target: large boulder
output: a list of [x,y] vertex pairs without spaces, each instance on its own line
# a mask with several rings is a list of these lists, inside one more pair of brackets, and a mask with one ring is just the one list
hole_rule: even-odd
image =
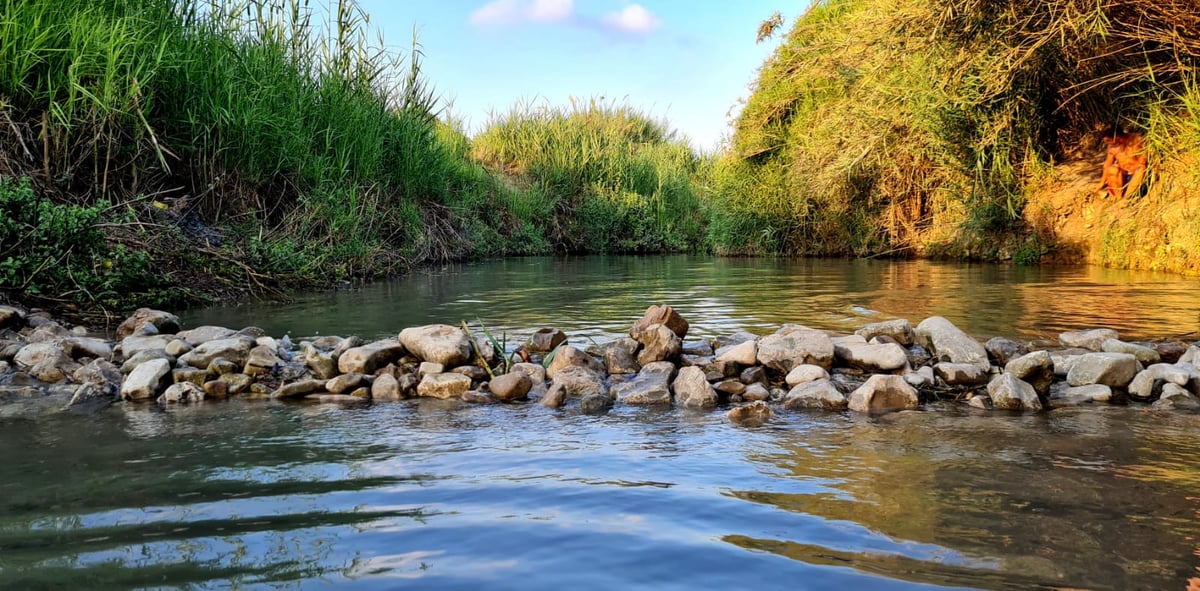
[[638,363],[642,366],[661,361],[670,361],[678,359],[681,353],[682,345],[682,339],[671,329],[667,326],[662,324],[653,324],[638,332],[634,338],[643,346],[637,356]]
[[655,324],[660,324],[665,326],[681,339],[685,338],[689,328],[688,322],[681,317],[672,307],[664,305],[653,305],[648,308],[642,318],[637,321],[630,330],[630,336],[636,340],[642,341],[639,335],[648,330]]
[[[895,375],[874,375],[849,396],[848,407],[852,410],[859,412],[883,412],[917,408],[919,404],[919,398],[917,390],[907,383],[903,377]],[[918,326],[918,337],[922,333]]]
[[171,367],[169,361],[162,359],[154,359],[138,365],[125,379],[121,389],[121,397],[128,400],[141,400],[155,398],[171,384]]
[[1017,378],[1030,384],[1040,396],[1046,396],[1054,380],[1055,374],[1053,357],[1046,351],[1035,351],[1010,360],[1004,367],[1005,372],[1012,374]]
[[835,344],[835,355],[838,362],[846,366],[873,373],[888,372],[902,369],[908,365],[906,350],[898,344],[894,343],[882,344],[850,343],[848,344]]
[[1033,387],[1010,373],[1005,372],[995,377],[988,385],[987,390],[992,402],[993,408],[1007,410],[1042,410],[1041,400]]
[[223,359],[231,362],[239,366],[244,366],[251,350],[256,344],[254,339],[246,337],[233,337],[225,339],[221,339],[205,342],[177,359],[179,363],[199,368],[206,368],[217,359]]
[[915,341],[915,334],[908,320],[904,319],[897,319],[888,321],[869,324],[857,330],[855,334],[861,336],[868,341],[881,336],[891,338],[901,345],[910,347]]
[[549,379],[555,379],[556,374],[563,369],[573,366],[579,366],[602,375],[605,370],[604,366],[594,358],[582,350],[570,345],[565,345],[558,348],[546,372]]
[[1106,353],[1102,352],[1082,355],[1076,359],[1067,375],[1067,382],[1072,386],[1080,386],[1094,384],[1102,384],[1115,388],[1126,388],[1142,368],[1134,355],[1126,353]]
[[[402,357],[407,347],[394,340],[386,339],[348,349],[337,357],[337,366],[341,373],[356,373],[373,374],[377,370],[386,366]],[[461,335],[464,342],[466,338],[460,329],[454,329]],[[313,357],[306,355],[306,363]],[[465,356],[461,358],[465,361]]]
[[833,342],[828,335],[822,332],[804,327],[788,326],[775,333],[759,339],[757,349],[757,363],[786,375],[798,365],[815,365],[827,370],[832,368],[835,354]]
[[466,364],[470,361],[472,351],[470,342],[465,332],[461,329],[453,326],[441,324],[433,324],[424,326],[407,328],[399,334],[399,342],[410,352],[422,360],[440,363],[448,367],[453,367]]
[[968,335],[944,317],[935,316],[926,319],[917,326],[915,330],[919,343],[932,353],[937,360],[958,363],[977,365],[986,371],[990,369],[990,362],[985,347],[976,340]]
[[833,410],[846,408],[848,404],[847,398],[826,378],[821,378],[796,385],[784,396],[782,404],[785,409],[816,408]]
[[472,382],[469,377],[455,373],[441,373],[443,374],[426,375],[417,386],[417,395],[422,397],[445,399],[461,398],[463,394],[470,390]]
[[649,364],[643,367],[636,376],[624,382],[613,386],[612,391],[617,400],[627,404],[647,405],[656,404],[670,404],[671,400],[670,385],[671,380],[676,370],[674,365],[669,362],[662,361]]
[[138,333],[147,324],[151,325],[156,329],[152,334],[174,334],[180,330],[180,321],[175,315],[162,311],[145,308],[138,308],[133,315],[119,325],[116,331],[116,339],[121,339]]
[[678,374],[673,383],[676,404],[680,406],[701,408],[717,406],[718,400],[717,393],[705,378],[705,373],[700,367],[686,367],[679,370]]

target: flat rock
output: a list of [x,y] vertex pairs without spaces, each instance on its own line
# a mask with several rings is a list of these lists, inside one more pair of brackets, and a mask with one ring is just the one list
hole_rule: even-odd
[[421,397],[444,399],[460,398],[465,393],[471,389],[472,379],[460,374],[452,373],[444,373],[442,374],[428,375],[423,377],[417,387],[417,394]]
[[[873,375],[861,386],[852,392],[848,399],[848,407],[852,410],[859,412],[884,412],[917,408],[919,404],[919,396],[917,390],[907,383],[902,376],[892,375]],[[918,337],[920,337],[920,328],[918,327]]]
[[1161,358],[1158,352],[1154,349],[1146,346],[1125,342],[1115,339],[1106,339],[1101,346],[1101,350],[1105,352],[1120,353],[1125,353],[1133,355],[1138,361],[1144,365],[1156,364],[1160,362]]
[[744,366],[754,365],[757,361],[757,355],[758,349],[756,341],[747,341],[739,344],[726,346],[717,350],[715,360],[730,363],[735,363]]
[[828,371],[832,367],[834,359],[834,345],[829,336],[822,332],[804,327],[789,326],[774,334],[763,337],[758,341],[757,363],[786,375],[795,367],[801,365],[816,365]]
[[978,365],[959,363],[939,362],[933,366],[934,374],[947,384],[953,386],[976,386],[988,383],[990,376],[989,372]]
[[422,360],[440,363],[448,367],[453,367],[468,363],[471,358],[472,351],[470,341],[462,329],[444,324],[432,324],[426,326],[406,328],[399,334],[399,341],[410,352]]
[[1112,401],[1113,391],[1109,386],[1098,384],[1084,386],[1072,387],[1062,384],[1062,388],[1055,388],[1047,401],[1047,405],[1051,408],[1063,408],[1095,403],[1106,403]]
[[130,336],[121,340],[120,347],[122,356],[127,359],[142,351],[149,350],[164,350],[171,341],[175,340],[175,337],[170,335],[153,335],[151,336]]
[[[373,374],[377,370],[400,359],[403,355],[406,347],[399,342],[390,339],[386,339],[356,347],[350,348],[337,357],[338,370],[342,373],[354,373]],[[465,337],[459,329],[455,329],[461,335],[465,342]],[[306,365],[310,357],[306,354]],[[462,360],[466,360],[465,355]]]
[[147,324],[154,326],[157,334],[174,334],[180,330],[179,318],[172,314],[163,311],[146,308],[139,308],[128,318],[117,327],[116,336],[118,340],[123,339],[138,332],[140,328]]
[[799,384],[790,390],[784,397],[782,403],[783,408],[788,409],[813,408],[833,410],[843,409],[848,406],[848,399],[826,377]]
[[988,383],[987,391],[994,408],[1005,410],[1041,410],[1043,406],[1037,393],[1031,385],[1021,380],[1012,374],[1006,372],[997,376]]
[[906,347],[912,345],[915,341],[915,333],[907,319],[897,319],[888,321],[868,324],[854,332],[868,341],[881,336],[885,336]]
[[1065,332],[1059,335],[1059,342],[1066,347],[1086,349],[1090,351],[1097,352],[1101,351],[1104,341],[1111,339],[1118,339],[1119,335],[1117,331],[1110,329],[1090,329],[1088,330]]
[[211,341],[227,339],[234,337],[237,332],[225,327],[206,325],[180,332],[176,336],[182,339],[191,346],[195,347]]
[[326,380],[310,379],[305,379],[283,385],[270,394],[270,398],[277,399],[297,398],[306,396],[310,394],[321,392],[325,390]]
[[255,346],[255,340],[244,337],[234,337],[205,342],[178,358],[179,363],[205,369],[216,359],[225,359],[240,367],[246,364],[251,348]]
[[1101,353],[1083,354],[1074,362],[1067,375],[1067,382],[1072,386],[1080,386],[1094,384],[1102,384],[1117,388],[1126,388],[1142,368],[1134,355],[1126,353]]
[[644,366],[632,379],[613,386],[612,392],[618,401],[627,404],[641,405],[670,404],[671,400],[670,384],[675,371],[675,366],[669,362],[661,361]]
[[851,343],[849,344],[835,344],[835,357],[840,364],[870,372],[887,372],[899,370],[909,365],[905,349],[898,344],[871,344],[865,343],[859,344]]
[[945,318],[936,316],[923,320],[915,329],[917,338],[921,345],[931,352],[938,361],[976,365],[985,370],[989,370],[991,365],[985,347]]
[[170,363],[164,359],[153,359],[139,365],[126,377],[120,391],[122,398],[129,400],[141,400],[155,398],[170,385],[171,371]]

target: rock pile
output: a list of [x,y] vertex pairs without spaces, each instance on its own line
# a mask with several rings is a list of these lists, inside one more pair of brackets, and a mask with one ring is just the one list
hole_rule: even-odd
[[1200,348],[1182,343],[1135,343],[1121,341],[1115,330],[1097,329],[1061,334],[1059,346],[1032,350],[1029,345],[998,337],[981,344],[942,317],[927,318],[914,328],[904,319],[871,324],[850,335],[835,335],[798,325],[786,325],[766,336],[742,333],[705,340],[686,341],[690,324],[669,306],[653,306],[631,327],[628,337],[579,349],[555,328],[539,329],[515,352],[499,351],[488,338],[443,324],[404,328],[396,338],[367,342],[358,337],[320,337],[293,344],[287,337],[276,339],[255,328],[197,327],[184,331],[175,315],[141,308],[117,328],[115,341],[91,336],[82,328],[69,329],[43,312],[0,306],[0,402],[47,395],[70,396],[69,406],[99,407],[119,400],[180,404],[233,397],[344,403],[382,402],[424,397],[479,403],[517,403],[532,399],[550,408],[574,407],[593,414],[619,405],[669,405],[697,409],[728,407],[727,416],[736,423],[761,424],[778,410],[823,409],[874,413],[916,408],[927,401],[951,400],[984,410],[1031,411],[1098,403],[1149,403],[1153,409],[1200,409]]

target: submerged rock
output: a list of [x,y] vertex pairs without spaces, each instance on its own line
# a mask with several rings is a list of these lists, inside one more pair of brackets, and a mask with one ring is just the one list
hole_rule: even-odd
[[727,411],[725,415],[727,419],[736,424],[749,427],[754,426],[760,426],[774,417],[772,409],[764,402],[760,401],[755,401],[743,406],[737,407]]

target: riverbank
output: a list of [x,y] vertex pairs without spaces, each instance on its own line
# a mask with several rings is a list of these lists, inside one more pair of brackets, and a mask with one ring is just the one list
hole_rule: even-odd
[[1179,341],[1148,343],[1124,342],[1113,329],[1093,329],[1060,334],[1057,347],[1031,349],[1030,344],[997,337],[981,343],[941,317],[926,318],[915,326],[902,319],[869,324],[850,334],[833,334],[796,325],[784,325],[766,336],[741,332],[706,340],[687,340],[689,323],[669,306],[651,306],[624,337],[605,343],[572,344],[561,330],[539,328],[520,346],[509,351],[482,327],[437,324],[404,328],[396,337],[366,343],[361,337],[277,338],[255,328],[183,327],[173,314],[144,308],[122,322],[111,339],[57,320],[45,312],[0,305],[0,414],[11,416],[62,411],[93,412],[115,403],[207,404],[232,398],[296,403],[381,404],[416,398],[433,398],[483,404],[534,404],[570,412],[602,413],[616,405],[672,405],[704,412],[725,412],[732,422],[761,425],[776,413],[807,409],[877,413],[914,409],[930,403],[962,404],[980,411],[1039,411],[1091,404],[1139,404],[1155,410],[1200,410],[1200,348]]

